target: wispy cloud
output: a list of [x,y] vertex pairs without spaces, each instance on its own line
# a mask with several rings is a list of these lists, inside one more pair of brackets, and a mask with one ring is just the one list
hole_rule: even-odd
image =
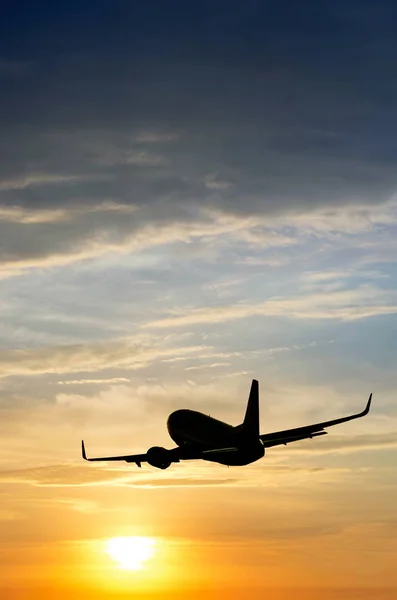
[[319,283],[326,282],[334,280],[344,279],[350,277],[352,273],[349,271],[325,271],[321,272],[313,271],[305,271],[301,276],[302,280],[309,282]]
[[[244,244],[245,249],[286,249],[299,245],[311,243],[313,235],[323,237],[325,241],[331,236],[334,243],[349,247],[349,236],[369,233],[379,226],[390,226],[397,223],[397,209],[394,203],[372,206],[339,207],[331,211],[323,209],[307,211],[303,214],[288,212],[283,215],[265,215],[258,213],[243,216],[204,206],[192,213],[185,210],[181,212],[177,204],[170,203],[167,214],[162,215],[151,206],[144,207],[114,202],[104,202],[100,204],[75,207],[33,210],[29,208],[3,206],[0,210],[0,230],[2,237],[1,247],[3,254],[1,269],[3,277],[7,274],[14,275],[29,268],[63,265],[115,253],[138,252],[148,248],[174,244],[211,243],[222,247],[222,243]],[[14,187],[44,183],[66,183],[69,177],[73,180],[84,176],[50,175],[29,175],[22,179],[3,181],[3,186]],[[247,264],[282,265],[291,260],[283,256],[271,256],[247,257],[242,256],[235,261]],[[314,274],[307,273],[306,278],[313,280]],[[376,244],[369,246],[373,254]]]
[[108,384],[129,383],[130,379],[125,378],[121,377],[113,377],[115,378],[99,379],[74,379],[62,381],[57,382],[58,385],[87,385],[94,384],[99,385]]
[[[26,469],[0,470],[0,483],[28,484],[43,487],[70,487],[107,486],[147,488],[228,486],[241,488],[262,486],[273,487],[279,485],[277,478],[287,477],[291,485],[295,485],[303,477],[310,477],[316,481],[334,481],[346,477],[352,477],[355,470],[349,467],[296,466],[273,464],[268,462],[266,466],[266,480],[263,479],[263,470],[254,465],[235,476],[229,473],[222,477],[219,472],[225,470],[221,465],[215,465],[210,474],[191,462],[185,470],[177,464],[167,473],[159,472],[145,463],[139,472],[135,466],[121,464],[110,468],[107,464],[97,465],[56,464]],[[341,446],[333,451],[342,454],[361,451],[380,450],[397,447],[395,442],[384,443],[380,446],[371,443],[369,438],[369,443],[362,445]],[[294,448],[294,455],[301,455],[305,452],[299,448]],[[356,468],[356,474],[363,476],[362,472]],[[76,507],[84,513],[84,508]]]
[[[316,452],[319,454],[335,453],[340,454],[351,454],[349,453],[392,449],[397,448],[397,432],[381,434],[361,435],[351,437],[345,436],[341,437],[334,433],[328,437],[317,441]],[[294,447],[294,453],[299,454],[304,454],[313,452],[313,448],[300,441],[298,447]]]
[[[196,219],[180,216],[178,210],[174,210],[163,216],[156,215],[154,209],[140,209],[132,205],[123,205],[108,202],[93,206],[65,209],[44,210],[36,212],[18,207],[0,209],[0,230],[2,234],[0,246],[3,256],[0,267],[3,276],[15,274],[30,268],[61,266],[114,253],[138,252],[148,248],[175,243],[188,243],[225,236],[237,236],[254,222],[255,218],[242,220],[233,215],[215,215],[206,210],[201,212]],[[291,242],[287,237],[263,232],[262,237],[266,239],[268,245],[280,246]]]
[[330,284],[342,281],[351,278],[357,278],[367,280],[375,280],[388,278],[388,275],[378,270],[363,270],[357,267],[348,270],[332,271],[306,271],[301,274],[301,279],[305,282],[321,285],[322,284]]
[[100,343],[84,344],[77,344],[66,346],[36,348],[21,350],[6,350],[0,351],[0,378],[19,375],[29,375],[51,373],[70,373],[87,371],[92,372],[116,367],[120,368],[133,369],[141,368],[154,360],[175,355],[201,352],[204,346],[190,346],[178,348],[146,347],[134,343],[130,340],[121,340]]
[[397,297],[395,291],[385,291],[366,284],[356,289],[331,291],[326,294],[309,294],[296,297],[273,298],[258,304],[238,304],[215,307],[193,309],[181,315],[168,317],[143,325],[147,328],[158,328],[179,327],[204,323],[216,323],[258,316],[279,316],[298,319],[328,319],[354,320],[379,315],[393,314],[397,313]]
[[232,485],[238,482],[238,479],[229,476],[221,478],[217,477],[210,478],[206,477],[176,476],[167,476],[155,479],[152,474],[153,469],[148,467],[149,473],[142,475],[136,472],[131,472],[131,468],[122,467],[114,468],[82,466],[60,464],[30,469],[0,471],[0,481],[11,483],[23,483],[48,487],[70,487],[107,485],[111,483],[113,485],[133,487],[180,487],[203,486]]
[[0,180],[0,191],[17,190],[22,190],[30,187],[47,185],[60,184],[89,181],[91,177],[80,175],[67,175],[59,174],[37,173],[33,173],[24,177],[19,177],[11,179],[6,179]]
[[172,142],[177,140],[180,138],[180,134],[176,132],[147,131],[143,131],[135,135],[134,140],[136,142],[146,144],[155,144],[167,142]]
[[185,371],[197,370],[204,369],[213,369],[223,367],[227,367],[231,364],[227,362],[219,362],[215,363],[212,363],[204,365],[199,365],[188,367],[185,368]]
[[0,206],[0,221],[7,221],[26,224],[33,223],[50,223],[65,219],[69,216],[67,210],[63,209],[57,209],[53,210],[49,209],[36,210],[15,206]]

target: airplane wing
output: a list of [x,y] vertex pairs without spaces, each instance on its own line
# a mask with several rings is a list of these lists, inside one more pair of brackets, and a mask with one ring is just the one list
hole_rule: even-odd
[[292,442],[328,434],[324,430],[325,428],[345,422],[365,416],[369,412],[372,399],[372,394],[371,392],[366,407],[362,412],[352,415],[307,426],[260,435],[260,437],[265,447],[270,447],[278,445],[285,445]]
[[[166,451],[171,462],[178,462],[181,460],[191,460],[203,458],[205,456],[209,456],[228,452],[238,452],[238,448],[234,447],[229,447],[203,450],[194,446],[182,447],[178,447],[172,450],[166,450]],[[128,463],[134,463],[139,467],[141,467],[141,463],[148,462],[148,453],[140,454],[103,457],[87,458],[84,441],[82,441],[82,457],[88,461],[124,461]]]
[[127,455],[121,456],[102,457],[92,458],[87,457],[85,448],[84,441],[82,441],[82,455],[85,460],[90,461],[124,461],[130,463],[136,463],[140,467],[142,462],[147,462],[147,457],[146,453],[144,454]]

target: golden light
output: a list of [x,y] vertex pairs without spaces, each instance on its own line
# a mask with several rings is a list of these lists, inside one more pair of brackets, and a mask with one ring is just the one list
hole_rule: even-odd
[[129,570],[142,570],[145,563],[155,555],[155,539],[148,537],[135,536],[133,537],[117,537],[109,539],[106,543],[106,552],[118,565],[120,569]]

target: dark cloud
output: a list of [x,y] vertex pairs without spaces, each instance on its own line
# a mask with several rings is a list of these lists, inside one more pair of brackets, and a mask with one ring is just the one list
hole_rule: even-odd
[[[118,0],[112,3],[36,3],[35,8],[6,6],[0,27],[0,204],[35,210],[52,208],[66,211],[62,218],[23,223],[0,216],[0,259],[8,270],[65,263],[124,248],[142,248],[143,239],[159,244],[189,238],[192,223],[208,224],[217,217],[204,211],[217,209],[218,214],[265,215],[304,213],[323,207],[385,202],[396,192],[396,87],[394,83],[397,44],[391,24],[397,10],[392,3],[299,2],[212,2],[186,3],[175,0],[166,4],[152,0],[142,5]],[[77,210],[111,202],[138,208],[134,214]],[[169,233],[175,223],[179,231]]]
[[[87,181],[3,191],[2,202],[32,206],[92,202],[105,198],[142,204],[168,201],[220,205],[229,210],[243,210],[247,211],[280,210],[290,205],[309,208],[325,202],[383,201],[396,189],[395,160],[395,73],[396,40],[391,26],[396,10],[394,4],[306,2],[295,5],[288,2],[222,2],[183,3],[175,0],[170,3],[148,2],[145,8],[129,2],[91,4],[61,3],[55,9],[44,2],[33,11],[9,9],[2,27],[9,32],[14,24],[15,40],[6,35],[0,46],[4,67],[0,72],[3,79],[1,163],[4,179],[34,172],[87,176]],[[156,139],[156,131],[164,137],[157,152],[166,161],[162,164],[154,159],[126,161],[125,153],[147,152],[147,140]],[[203,178],[213,171],[231,186],[215,194],[204,185]],[[179,139],[168,140],[164,132],[182,134]],[[18,63],[25,66],[16,78]]]

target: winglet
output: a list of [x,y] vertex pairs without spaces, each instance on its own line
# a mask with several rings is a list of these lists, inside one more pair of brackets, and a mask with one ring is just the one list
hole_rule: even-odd
[[83,459],[88,460],[86,454],[84,442],[82,439],[82,455]]
[[364,415],[368,414],[371,406],[372,398],[372,393],[371,393],[368,400],[366,407],[362,414]]

